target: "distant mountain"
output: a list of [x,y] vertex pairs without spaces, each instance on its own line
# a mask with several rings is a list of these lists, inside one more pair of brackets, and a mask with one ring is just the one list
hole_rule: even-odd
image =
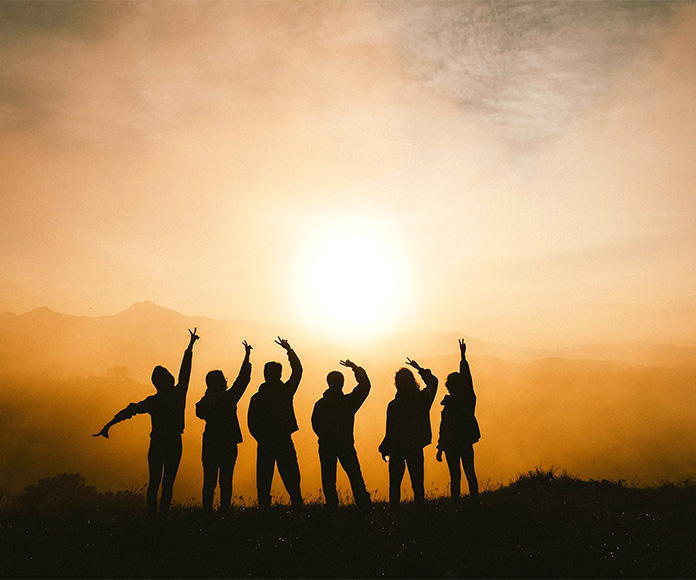
[[177,319],[181,321],[185,320],[186,316],[174,310],[158,305],[150,300],[136,303],[125,310],[116,314],[114,318],[119,320],[130,321],[156,321]]
[[556,349],[551,351],[553,356],[570,359],[584,359],[610,361],[622,361],[652,367],[683,368],[696,368],[696,346],[687,346],[622,342],[624,343],[584,345],[572,348]]
[[288,331],[287,326],[245,321],[216,320],[203,317],[190,317],[150,301],[135,303],[125,310],[114,315],[95,317],[64,315],[42,307],[20,315],[9,313],[0,314],[3,331],[0,335],[0,372],[35,375],[46,374],[57,377],[92,374],[103,375],[109,368],[127,366],[131,375],[141,380],[148,379],[154,364],[163,364],[175,372],[189,337],[187,329],[198,328],[203,348],[197,348],[205,364],[218,365],[240,350],[242,340],[273,344],[275,337]]
[[[131,375],[141,380],[148,378],[154,363],[176,367],[188,337],[187,329],[197,327],[202,338],[197,349],[197,358],[206,366],[216,368],[240,357],[240,341],[247,340],[255,346],[255,356],[274,358],[280,356],[273,342],[277,335],[286,335],[306,353],[337,360],[348,355],[366,360],[402,360],[406,355],[423,359],[438,357],[452,358],[456,367],[457,341],[462,335],[453,333],[402,333],[389,335],[362,345],[347,345],[312,334],[308,329],[250,321],[234,321],[188,316],[150,301],[137,302],[116,315],[95,317],[64,315],[42,307],[20,315],[9,313],[0,314],[3,330],[0,334],[0,370],[5,373],[36,374],[48,373],[52,376],[65,376],[93,374],[102,375],[109,369],[127,366]],[[542,349],[490,343],[466,336],[470,357],[492,357],[518,363],[526,363],[546,358],[611,360],[656,367],[679,368],[696,368],[696,347],[667,345],[623,344],[588,345],[569,349]]]

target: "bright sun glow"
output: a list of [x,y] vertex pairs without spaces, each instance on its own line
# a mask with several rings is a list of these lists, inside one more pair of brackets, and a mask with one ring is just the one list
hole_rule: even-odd
[[298,278],[298,299],[304,320],[320,331],[335,336],[367,338],[391,330],[405,313],[410,293],[407,262],[403,253],[389,234],[389,228],[377,222],[361,218],[342,218],[328,221],[311,233],[304,251]]

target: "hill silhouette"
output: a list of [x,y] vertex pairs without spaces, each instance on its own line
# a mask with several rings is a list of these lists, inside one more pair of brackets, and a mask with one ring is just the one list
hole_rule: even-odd
[[[260,345],[280,334],[291,336],[308,351],[341,351],[348,346],[338,341],[316,336],[306,329],[255,321],[225,320],[187,316],[149,301],[136,303],[116,315],[95,317],[64,315],[42,307],[23,314],[0,313],[0,321],[4,331],[0,336],[0,366],[5,373],[34,374],[49,372],[54,376],[72,376],[82,374],[101,374],[107,369],[124,364],[125,360],[131,361],[131,374],[141,380],[148,380],[152,360],[168,357],[173,347],[176,351],[176,337],[183,327],[197,327],[207,334],[206,352],[201,352],[202,357],[218,358],[229,355],[230,348],[244,337]],[[581,345],[573,348],[543,349],[491,343],[464,335],[472,353],[519,363],[527,363],[544,358],[585,359],[624,362],[662,368],[696,368],[696,347],[689,346],[630,343],[595,345]],[[421,358],[448,354],[462,335],[457,333],[431,333],[421,334],[399,333],[365,345],[349,344],[357,355],[378,359],[403,358],[405,350],[418,352]]]
[[0,503],[0,539],[4,552],[2,577],[61,578],[273,578],[692,578],[694,574],[692,531],[696,508],[696,486],[690,481],[637,488],[620,481],[583,480],[555,470],[536,469],[518,477],[507,485],[482,493],[480,505],[453,507],[447,497],[429,497],[420,509],[409,503],[396,510],[381,502],[364,511],[344,506],[330,516],[315,502],[299,513],[278,506],[263,514],[253,507],[236,506],[225,518],[205,517],[201,506],[174,504],[167,526],[153,526],[142,518],[144,495],[135,490],[101,494],[78,474],[65,474],[40,480],[18,496]]

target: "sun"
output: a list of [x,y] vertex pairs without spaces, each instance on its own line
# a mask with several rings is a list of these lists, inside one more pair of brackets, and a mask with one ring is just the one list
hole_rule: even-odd
[[361,337],[366,338],[391,331],[405,314],[410,295],[408,261],[391,232],[391,228],[375,219],[341,217],[325,221],[310,232],[297,269],[297,301],[303,321],[314,329],[331,336],[349,338]]

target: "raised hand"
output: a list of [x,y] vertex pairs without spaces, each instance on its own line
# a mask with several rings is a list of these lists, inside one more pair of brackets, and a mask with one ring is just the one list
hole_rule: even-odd
[[109,428],[110,427],[106,426],[102,428],[102,429],[99,433],[95,434],[92,435],[95,437],[97,437],[102,436],[106,438],[109,438]]
[[245,349],[247,355],[249,354],[253,347],[244,340],[242,343]]
[[422,367],[415,361],[409,358],[406,359],[406,364],[413,367],[414,368],[419,371],[422,370]]
[[347,358],[346,360],[342,360],[338,362],[343,366],[350,368],[354,370],[359,366]]
[[278,336],[275,342],[282,347],[287,351],[293,350],[292,349],[287,339],[284,339]]
[[461,356],[465,356],[466,350],[466,344],[464,340],[465,339],[459,339],[459,344],[460,348]]
[[196,333],[197,328],[195,326],[193,331],[192,332],[189,328],[188,330],[190,334],[190,340],[189,347],[192,347],[196,340],[200,338]]

